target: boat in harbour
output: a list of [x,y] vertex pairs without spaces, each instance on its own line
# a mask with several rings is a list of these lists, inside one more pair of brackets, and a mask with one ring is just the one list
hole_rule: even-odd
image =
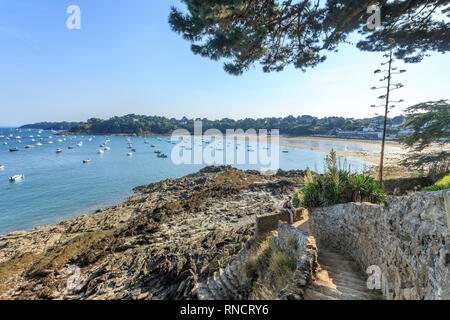
[[9,151],[12,152],[16,152],[20,150],[16,147],[12,148],[10,148]]
[[133,156],[133,153],[132,152],[128,152],[127,155],[128,156]]
[[96,152],[99,154],[103,154],[104,152],[104,150],[100,149]]
[[86,164],[91,162],[91,160],[89,159],[87,159],[82,161],[84,162],[82,163]]
[[159,158],[168,158],[168,155],[164,154],[165,153],[161,153],[156,156]]
[[0,171],[4,170],[5,168],[5,166],[4,165],[0,165]]
[[24,175],[15,175],[9,178],[10,183],[11,182],[16,182],[20,181],[24,179]]
[[62,149],[58,148],[56,151],[56,153],[61,153],[64,151]]
[[76,147],[72,146],[69,146],[68,149],[74,149]]

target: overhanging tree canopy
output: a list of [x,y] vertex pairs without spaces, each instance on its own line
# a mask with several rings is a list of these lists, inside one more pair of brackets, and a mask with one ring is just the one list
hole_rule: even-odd
[[[181,0],[188,6],[185,13],[173,7],[169,18],[169,22],[173,30],[192,43],[193,52],[214,60],[225,59],[225,70],[231,74],[240,75],[256,62],[261,63],[265,72],[280,71],[289,64],[302,70],[315,66],[326,59],[326,53],[337,49],[338,45],[346,41],[350,33],[357,31],[366,37],[356,45],[359,49],[367,51],[385,51],[390,47],[389,38],[395,39],[397,57],[407,62],[420,62],[428,51],[449,52],[450,26],[443,20],[450,17],[449,0],[398,0],[394,1],[340,0],[315,1],[303,0]],[[381,18],[382,26],[375,31],[367,30],[366,23],[370,15],[367,11],[368,6],[377,3],[381,8]]]
[[[447,172],[450,165],[450,153],[448,147],[450,140],[450,104],[445,100],[431,101],[418,104],[410,107],[406,109],[406,120],[405,127],[409,128],[413,130],[411,134],[399,137],[398,141],[410,149],[405,158],[403,159],[402,164],[408,167],[415,168],[422,168],[432,166],[434,170],[438,169],[443,172]],[[432,144],[436,144],[440,146],[441,150],[434,152],[422,152]]]

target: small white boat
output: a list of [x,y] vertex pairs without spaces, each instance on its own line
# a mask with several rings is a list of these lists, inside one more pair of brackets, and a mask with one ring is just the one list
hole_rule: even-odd
[[87,159],[82,161],[84,162],[82,163],[86,164],[91,162],[91,160],[89,159]]
[[5,168],[5,166],[4,165],[0,165],[0,171],[4,170]]
[[99,154],[103,154],[105,152],[101,149],[100,149],[96,152]]
[[61,143],[62,142],[64,141],[61,139],[56,140]]
[[151,146],[152,148],[156,147],[153,143]]
[[68,149],[74,149],[76,147],[72,146],[69,146]]
[[77,145],[80,147],[82,147],[83,143],[81,142],[80,141]]
[[61,153],[64,151],[62,149],[58,149],[57,148],[56,153]]
[[105,147],[104,149],[105,151],[109,151],[110,149],[110,147]]
[[28,149],[34,148],[35,147],[31,145],[27,145],[23,148]]
[[39,142],[35,145],[38,146],[42,146],[42,143]]
[[10,183],[11,182],[17,182],[23,180],[24,176],[25,175],[15,175],[9,178]]
[[48,141],[48,144],[53,144],[53,141]]
[[127,155],[128,156],[133,156],[133,153],[132,152],[128,152]]

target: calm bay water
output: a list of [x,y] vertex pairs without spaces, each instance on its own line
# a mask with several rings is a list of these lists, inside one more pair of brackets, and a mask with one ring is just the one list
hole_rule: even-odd
[[[0,234],[18,230],[30,230],[35,227],[56,223],[79,215],[92,213],[99,208],[105,208],[121,202],[131,195],[133,187],[170,178],[177,178],[197,171],[207,165],[175,165],[170,158],[171,151],[174,145],[169,142],[167,137],[147,137],[149,144],[145,144],[143,137],[129,137],[136,151],[132,157],[127,156],[128,151],[127,137],[110,137],[110,142],[106,145],[112,149],[101,154],[96,153],[107,138],[100,136],[94,137],[91,142],[88,136],[55,136],[55,132],[45,131],[39,134],[38,130],[20,130],[0,127],[0,151],[0,166],[4,165],[5,169],[0,172]],[[325,153],[309,150],[280,147],[280,154],[280,168],[285,170],[294,169],[304,169],[308,166],[317,171],[322,171]],[[353,159],[348,159],[348,163],[357,171],[368,165]],[[17,174],[25,175],[24,181],[13,183],[9,182],[8,178]],[[154,149],[158,149],[169,155],[168,159],[157,158]],[[259,165],[235,165],[240,169],[260,169]],[[19,147],[19,152],[8,152],[12,147]],[[317,148],[329,149],[327,145],[321,146],[319,141]],[[83,164],[83,159],[92,159],[91,163]],[[30,149],[24,149],[25,145],[35,145]],[[64,152],[57,154],[56,148],[61,148]],[[77,142],[84,142],[82,147],[77,146]],[[75,146],[74,150],[69,150],[68,146]],[[281,150],[288,150],[290,153],[281,153]],[[39,141],[43,146],[35,146]],[[59,138],[67,141],[58,142]],[[151,149],[151,144],[157,145]],[[50,139],[54,144],[49,144]]]

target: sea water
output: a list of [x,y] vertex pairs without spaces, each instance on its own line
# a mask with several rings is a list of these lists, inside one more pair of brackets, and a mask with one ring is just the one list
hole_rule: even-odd
[[[112,148],[102,154],[97,153],[107,138],[103,136],[56,136],[56,132],[7,128],[0,129],[0,154],[0,166],[4,165],[5,169],[0,172],[0,234],[21,230],[30,230],[35,227],[57,223],[70,218],[95,212],[99,208],[105,208],[126,200],[133,192],[134,187],[169,178],[176,178],[198,171],[207,164],[188,164],[176,165],[171,159],[171,152],[175,145],[170,142],[170,137],[131,137],[115,136],[109,137],[110,141],[106,146]],[[308,165],[312,170],[323,171],[325,153],[310,150],[280,147],[279,163],[281,169],[305,169]],[[369,165],[355,159],[345,159],[354,170],[360,170]],[[25,177],[22,181],[13,183],[9,181],[9,177],[22,173]],[[260,169],[259,165],[234,165],[240,169]],[[157,157],[154,151],[158,149],[168,155],[167,159]],[[128,148],[128,139],[136,150],[131,157],[126,154],[132,150]],[[210,146],[197,139],[193,144],[201,145],[205,148]],[[12,147],[19,147],[19,152],[9,152]],[[34,145],[32,149],[25,149],[25,145]],[[91,163],[83,164],[85,159],[90,159]],[[62,149],[62,153],[55,153],[58,148]],[[80,147],[76,145],[80,142],[84,144]],[[223,142],[224,150],[228,142]],[[39,141],[43,146],[36,146]],[[242,142],[235,142],[243,147]],[[58,139],[66,140],[58,143]],[[319,141],[317,147],[322,147]],[[67,148],[74,145],[72,150]],[[285,150],[289,153],[280,152]]]

